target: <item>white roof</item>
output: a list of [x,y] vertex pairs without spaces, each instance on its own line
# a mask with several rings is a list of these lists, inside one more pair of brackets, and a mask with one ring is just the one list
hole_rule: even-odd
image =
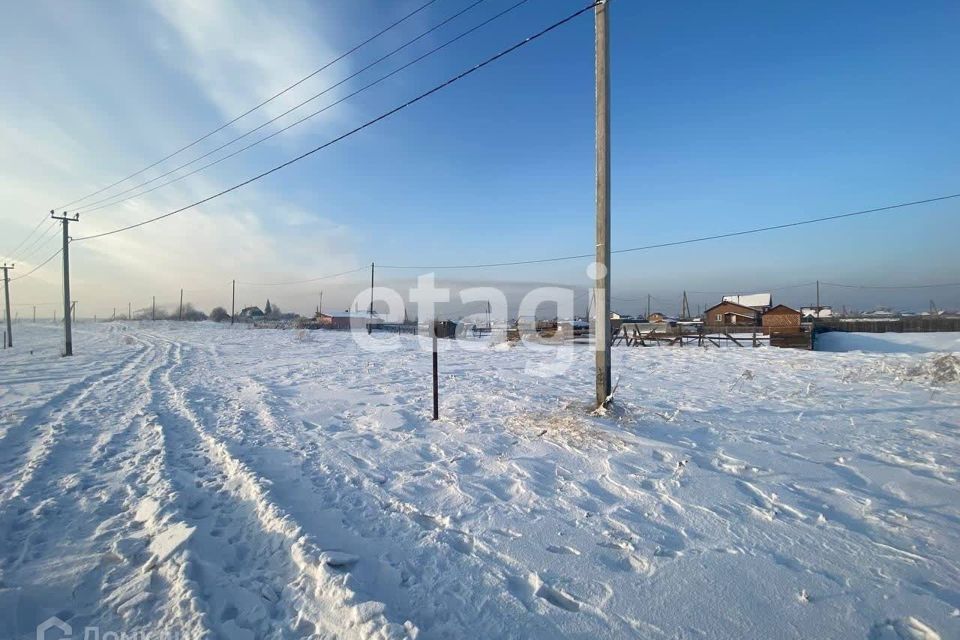
[[[321,315],[333,318],[345,318],[368,319],[372,318],[368,312],[363,312],[345,311],[343,312],[322,312]],[[375,312],[372,317],[375,321],[380,319],[378,315]]]
[[736,303],[748,307],[767,307],[772,305],[772,295],[769,293],[755,293],[757,294],[735,295],[723,296],[723,301]]

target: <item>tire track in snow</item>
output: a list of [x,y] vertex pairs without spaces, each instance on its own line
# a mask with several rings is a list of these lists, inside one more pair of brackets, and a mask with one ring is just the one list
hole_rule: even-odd
[[[15,442],[9,442],[11,435],[9,429],[0,447],[14,449],[8,455],[7,468],[0,472],[0,477],[4,477],[3,488],[0,492],[0,521],[9,503],[21,496],[33,478],[44,465],[66,432],[72,428],[80,428],[73,424],[98,409],[96,404],[88,405],[88,401],[97,396],[104,384],[109,389],[115,388],[140,365],[147,355],[147,347],[142,347],[126,359],[104,371],[92,375],[79,382],[73,383],[24,417],[19,430],[13,435]],[[66,406],[57,406],[65,400]],[[18,469],[16,464],[23,458]],[[8,476],[15,475],[15,479]]]
[[[54,584],[43,587],[49,593],[35,614],[41,617],[34,624],[53,613],[77,626],[95,623],[106,629],[127,627],[136,621],[132,607],[136,602],[115,598],[115,589],[125,583],[130,574],[139,575],[139,567],[129,563],[133,547],[124,541],[117,542],[110,537],[122,524],[131,520],[136,501],[131,504],[131,476],[136,475],[138,466],[135,456],[140,444],[135,431],[152,396],[149,379],[163,361],[162,355],[148,345],[114,379],[97,386],[84,400],[84,405],[78,412],[80,427],[64,430],[56,448],[47,457],[47,464],[31,478],[30,487],[19,501],[21,508],[4,522],[10,527],[8,539],[11,547],[20,549],[19,556],[5,567],[6,579],[12,578],[29,592],[40,575]],[[61,574],[44,570],[54,559],[69,570]],[[142,370],[134,381],[126,376],[130,369]],[[41,615],[45,608],[58,607]]]
[[233,457],[227,448],[204,430],[201,420],[186,402],[184,393],[173,374],[187,368],[180,344],[174,343],[174,365],[161,376],[165,400],[157,406],[158,423],[165,439],[165,465],[175,493],[170,501],[181,532],[183,551],[175,550],[171,555],[185,567],[184,575],[192,582],[191,589],[204,612],[204,625],[229,637],[257,637],[322,635],[403,637],[416,631],[388,622],[379,603],[359,602],[356,594],[344,584],[340,557],[322,551],[287,514],[273,503],[267,486],[242,462]]
[[[496,551],[468,533],[455,529],[446,519],[430,516],[384,492],[378,483],[384,480],[328,438],[319,442],[320,434],[271,407],[269,389],[256,379],[244,375],[242,384],[216,376],[201,379],[219,390],[206,392],[203,397],[222,398],[222,389],[238,389],[235,398],[210,410],[215,416],[235,416],[221,427],[233,442],[232,448],[267,479],[284,508],[328,548],[347,553],[356,565],[350,570],[350,582],[359,591],[387,604],[388,611],[415,621],[426,637],[446,637],[482,627],[491,636],[515,633],[557,635],[561,632],[550,618],[534,616],[536,598],[568,612],[590,612],[605,620],[603,614],[540,579],[522,563]],[[228,370],[218,362],[213,369],[219,372]],[[311,491],[303,492],[305,483]]]

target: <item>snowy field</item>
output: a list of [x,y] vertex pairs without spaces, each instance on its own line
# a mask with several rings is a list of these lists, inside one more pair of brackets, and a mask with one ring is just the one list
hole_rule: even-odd
[[960,638],[960,393],[955,361],[941,353],[826,353],[773,349],[615,348],[616,410],[605,418],[589,416],[593,351],[576,347],[574,368],[559,378],[539,378],[523,373],[531,350],[521,348],[441,353],[442,421],[430,422],[429,357],[407,336],[400,351],[381,354],[362,351],[346,333],[261,330],[158,322],[77,326],[74,359],[57,357],[62,330],[51,325],[17,325],[15,350],[0,351],[0,638],[36,638],[36,625],[55,614],[72,626],[74,639],[93,627],[97,632],[233,639],[340,638]]

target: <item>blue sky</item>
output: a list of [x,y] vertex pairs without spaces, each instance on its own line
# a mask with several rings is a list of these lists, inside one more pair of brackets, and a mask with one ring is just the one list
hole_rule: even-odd
[[[956,82],[960,7],[954,2],[664,3],[612,0],[613,248],[675,240],[959,192],[960,89]],[[228,303],[229,281],[277,281],[338,272],[365,264],[443,264],[525,259],[590,252],[593,245],[593,20],[588,14],[433,97],[247,189],[161,223],[74,247],[75,297],[87,302],[86,313],[106,313],[129,300],[173,302],[181,285],[200,306]],[[411,10],[422,2],[268,3],[198,1],[111,4],[40,2],[16,7],[0,27],[0,68],[7,83],[0,127],[0,251],[10,251],[46,211],[143,167],[252,106]],[[960,281],[955,252],[960,202],[945,202],[892,213],[760,235],[617,256],[613,263],[615,306],[636,312],[647,293],[677,306],[680,291],[747,291],[814,281],[877,285]],[[525,5],[437,55],[248,153],[134,201],[83,216],[77,234],[103,230],[165,212],[246,178],[360,124],[582,6],[570,0],[529,0]],[[176,160],[186,161],[322,89],[469,4],[468,0],[439,0],[412,19],[281,99]],[[543,282],[587,285],[583,262],[439,273],[440,280],[468,284]],[[512,4],[514,0],[487,0],[437,32],[314,104],[316,109]],[[830,304],[924,306],[932,296],[940,306],[960,307],[960,289],[859,291],[823,288]],[[300,287],[240,289],[242,302],[259,302],[268,295],[286,307],[306,312],[320,287],[340,306],[363,284],[362,278]],[[16,286],[21,303],[55,301],[60,291],[54,263]],[[792,305],[812,302],[814,289],[805,287],[774,294]],[[52,239],[20,263],[25,270],[57,248]],[[417,273],[384,271],[383,278],[403,286]],[[691,295],[694,304],[715,301],[714,293]]]

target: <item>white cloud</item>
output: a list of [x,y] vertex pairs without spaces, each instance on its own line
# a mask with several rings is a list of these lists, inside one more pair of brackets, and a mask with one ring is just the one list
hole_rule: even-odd
[[[327,45],[317,32],[322,19],[309,4],[285,3],[282,7],[272,3],[238,3],[227,0],[155,0],[152,6],[170,30],[170,37],[159,40],[161,49],[172,65],[189,75],[226,120],[232,119],[335,58],[337,54],[335,48]],[[241,120],[235,127],[245,130],[283,112],[349,74],[349,60],[343,60],[267,105],[260,111]],[[290,122],[333,101],[338,95],[333,91],[280,121],[277,126]],[[305,133],[320,122],[332,122],[339,107],[317,117],[317,122],[295,128],[289,135]]]
[[[155,294],[159,304],[173,301],[180,286],[197,293],[191,300],[205,309],[229,303],[229,280],[295,280],[357,267],[354,238],[349,228],[332,222],[340,213],[294,202],[260,182],[186,212],[141,229],[72,245],[73,297],[81,301],[81,316],[102,315],[131,301],[135,308],[145,306]],[[116,94],[89,91],[90,78],[75,79],[85,106],[78,108],[75,100],[46,101],[26,90],[0,108],[0,250],[10,251],[51,207],[103,186],[170,151],[170,141],[184,140],[184,131],[195,131],[196,123],[179,121],[157,96],[166,80],[150,41],[120,57],[107,47],[111,25],[85,15],[73,17],[89,27],[75,40],[60,41],[65,56],[73,56],[78,66],[95,60],[97,76],[152,79],[149,92],[116,89]],[[163,5],[194,45],[177,48],[178,62],[208,89],[224,113],[245,110],[295,77],[302,75],[331,57],[308,33],[311,13],[291,5],[273,14],[267,5],[242,9],[219,2]],[[207,196],[253,172],[248,168],[224,165],[229,176],[196,175],[134,201],[83,216],[70,230],[80,237],[149,218]],[[61,298],[59,258],[33,276],[14,282],[12,303],[55,303]],[[63,60],[58,53],[26,71],[10,58],[0,64],[12,80],[29,73],[34,88],[56,83]],[[57,232],[25,261],[20,254],[15,276],[24,273],[60,246]],[[306,311],[312,304],[263,290],[254,299],[269,295],[287,308]],[[29,42],[20,54],[24,59],[38,56]],[[99,12],[95,5],[79,5],[77,11]]]

